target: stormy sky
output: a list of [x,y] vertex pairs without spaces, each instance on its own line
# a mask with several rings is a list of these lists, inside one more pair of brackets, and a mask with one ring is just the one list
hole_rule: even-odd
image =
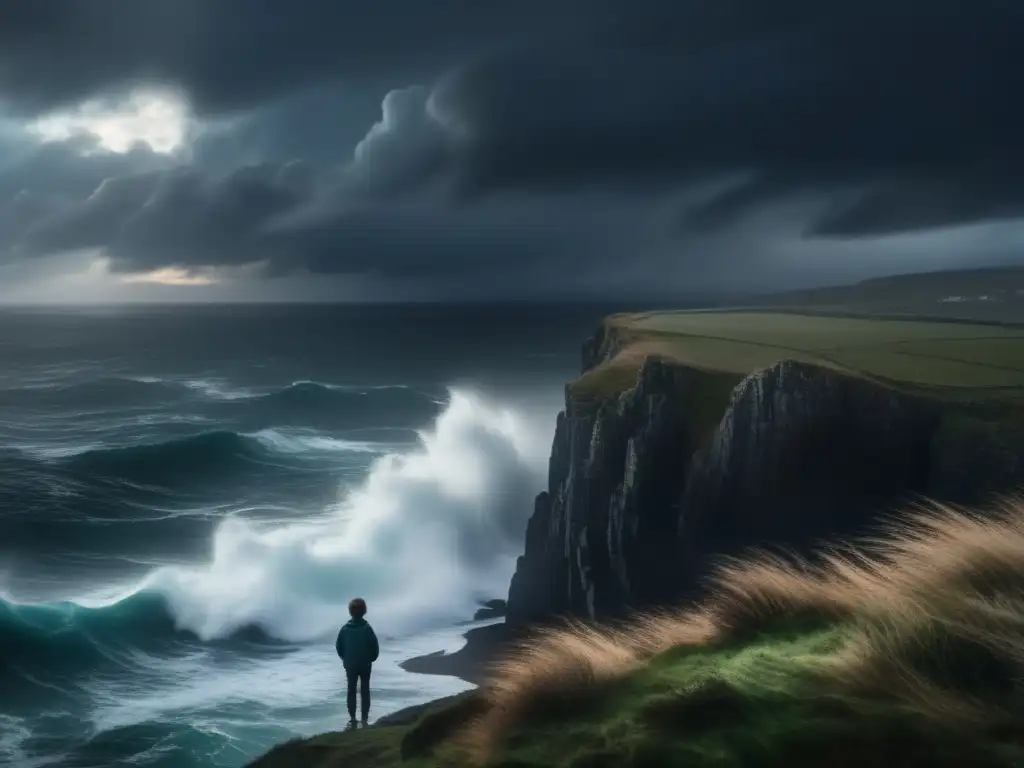
[[806,287],[898,272],[1024,262],[1024,45],[1024,6],[1010,0],[452,0],[34,0],[0,5],[0,301],[386,300],[646,297],[661,300],[710,292]]

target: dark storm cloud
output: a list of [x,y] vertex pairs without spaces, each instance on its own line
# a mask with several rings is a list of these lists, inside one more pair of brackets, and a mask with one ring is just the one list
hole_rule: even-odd
[[565,201],[500,199],[466,208],[431,209],[416,202],[365,206],[318,206],[278,220],[262,232],[266,243],[271,244],[271,273],[287,273],[298,266],[315,273],[366,273],[387,277],[429,279],[473,276],[488,279],[501,272],[529,273],[547,262],[563,266],[583,250],[596,245],[607,225],[595,224]]
[[204,168],[226,171],[239,165],[267,162],[285,162],[298,158],[319,166],[345,161],[351,154],[352,148],[366,135],[367,127],[380,117],[382,95],[390,90],[391,86],[327,84],[304,88],[248,111],[222,126],[208,127],[196,137],[191,150],[192,162]]
[[81,199],[94,191],[103,180],[123,175],[169,168],[174,163],[171,159],[153,152],[149,147],[139,144],[127,152],[91,151],[97,149],[95,141],[87,138],[79,138],[63,142],[56,142],[39,145],[29,145],[23,141],[7,148],[10,152],[0,170],[0,200],[8,199],[22,190],[29,190],[33,193],[73,200]]
[[340,78],[361,81],[380,78],[392,83],[438,69],[526,33],[572,26],[576,14],[587,9],[583,0],[519,0],[515,3],[479,2],[475,0],[374,0],[370,3],[359,0],[247,0],[243,3],[202,0],[12,0],[0,8],[0,93],[24,110],[41,110],[141,80],[155,80],[184,87],[200,113],[243,109],[312,84]]
[[183,168],[106,179],[86,200],[59,209],[32,224],[18,245],[30,255],[103,247],[121,270],[136,271],[169,266],[227,265],[260,259],[261,251],[256,232],[263,221],[294,206],[310,194],[312,181],[299,165],[246,166],[222,178],[210,177],[195,169]]
[[[86,138],[41,145],[32,143],[23,138],[10,138],[0,146],[0,250],[18,246],[22,251],[36,252],[21,239],[38,224],[59,212],[74,218],[79,207],[94,208],[97,199],[105,200],[104,188],[123,186],[140,174],[151,174],[171,166],[170,160],[140,145],[125,153],[95,151],[95,141]],[[88,237],[87,233],[74,231],[72,227],[66,232],[67,244],[74,247]]]
[[889,182],[876,182],[859,194],[844,195],[850,200],[814,222],[813,234],[825,236],[867,236],[895,231],[956,225],[989,218],[1017,218],[1024,215],[1024,198],[1018,177],[993,175],[987,178],[961,179],[948,176],[935,179],[921,178]]
[[[245,4],[162,0],[106,5],[85,0],[41,0],[11,5],[0,29],[0,95],[27,112],[108,92],[141,78],[181,86],[202,116],[232,114],[229,129],[207,132],[193,148],[192,165],[174,168],[140,148],[130,157],[52,148],[53,175],[74,180],[53,197],[0,167],[0,218],[14,222],[7,237],[23,257],[87,248],[103,248],[120,271],[268,263],[267,274],[371,272],[397,278],[473,273],[483,277],[542,268],[577,279],[581,267],[608,270],[616,257],[633,279],[649,280],[737,250],[709,248],[704,236],[747,220],[764,221],[764,210],[808,217],[794,228],[819,237],[864,236],[1019,214],[1024,190],[1024,109],[1016,104],[1024,82],[1024,11],[1003,0],[842,0],[838,2],[731,0],[526,0],[516,3],[307,0],[251,0]],[[368,100],[387,92],[383,104],[369,117]],[[758,249],[756,233],[742,240],[743,248]]]
[[442,173],[453,159],[457,138],[447,134],[444,127],[428,112],[429,89],[422,87],[411,87],[392,91],[384,98],[381,108],[382,116],[355,147],[352,161],[347,170],[346,183],[351,191],[380,195],[400,195],[413,191],[435,174]]
[[[29,257],[76,250],[103,249],[119,272],[145,271],[167,266],[184,267],[229,266],[268,260],[272,275],[302,270],[325,273],[377,272],[390,277],[470,267],[535,242],[521,227],[502,226],[503,216],[464,214],[429,205],[422,197],[410,205],[399,201],[419,189],[446,157],[446,139],[440,126],[426,114],[427,88],[412,87],[389,92],[380,108],[380,118],[357,143],[347,164],[316,169],[301,161],[243,166],[221,174],[196,165],[128,172],[132,168],[151,166],[156,155],[140,149],[127,155],[100,153],[81,158],[78,171],[87,182],[78,195],[60,200],[39,196],[39,185],[48,192],[47,173],[33,180],[31,193],[21,190],[0,208],[0,216],[21,222],[12,230],[15,255]],[[38,158],[71,151],[62,145],[48,145],[60,148],[30,156],[39,168],[49,167]],[[11,177],[24,178],[24,166]]]
[[[405,279],[488,273],[508,267],[515,271],[550,260],[562,263],[588,241],[594,228],[577,204],[557,205],[561,217],[553,224],[551,201],[505,200],[457,208],[426,205],[419,199],[376,198],[364,191],[361,162],[376,162],[370,146],[344,175],[318,177],[302,163],[252,165],[222,177],[211,177],[189,168],[108,179],[83,202],[32,217],[17,246],[23,256],[103,248],[116,272],[141,272],[166,267],[191,268],[265,262],[265,274],[279,276],[301,271],[317,274],[373,274],[386,278]],[[354,199],[353,187],[362,194]]]
[[[1002,210],[1007,198],[1020,198],[1024,176],[1024,112],[1015,96],[1024,84],[1024,11],[1016,3],[885,0],[827,3],[794,0],[778,3],[731,0],[720,2],[639,3],[619,27],[600,29],[569,46],[554,44],[504,51],[460,70],[446,80],[434,96],[438,113],[464,137],[464,171],[471,187],[521,185],[534,188],[611,179],[682,179],[715,172],[750,171],[758,173],[743,193],[747,205],[787,192],[885,181],[886,200],[899,202],[901,189],[916,190],[930,182],[964,187],[958,206],[949,194],[936,201],[935,216],[927,215],[927,196],[911,192],[907,217],[875,218],[872,227],[897,229],[952,217],[971,218]],[[851,216],[851,227],[860,227],[861,217]]]
[[359,143],[348,165],[317,170],[300,161],[246,166],[221,175],[186,166],[114,176],[104,180],[84,199],[33,205],[38,198],[22,193],[0,210],[0,214],[20,221],[13,253],[24,258],[78,250],[103,249],[116,272],[142,272],[170,266],[182,268],[219,267],[265,262],[265,274],[278,276],[303,271],[319,274],[374,274],[387,278],[426,278],[492,271],[506,264],[516,270],[547,259],[563,260],[588,241],[589,217],[578,203],[558,206],[562,215],[552,218],[551,202],[509,199],[439,207],[430,197],[417,193],[444,152],[439,127],[425,123],[426,89],[413,88],[391,93],[384,101],[382,118]]

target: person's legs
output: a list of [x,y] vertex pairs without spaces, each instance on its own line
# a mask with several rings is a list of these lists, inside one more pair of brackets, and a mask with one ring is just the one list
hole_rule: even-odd
[[361,701],[361,709],[362,721],[365,723],[368,719],[371,700],[370,695],[370,677],[371,669],[368,667],[360,673],[361,685],[360,695]]
[[347,685],[347,708],[351,720],[355,722],[356,716],[356,684],[358,675],[357,671],[346,669]]

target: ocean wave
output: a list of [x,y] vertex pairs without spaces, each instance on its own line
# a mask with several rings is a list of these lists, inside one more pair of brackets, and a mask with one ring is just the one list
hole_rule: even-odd
[[265,429],[250,435],[270,450],[285,454],[299,455],[312,452],[329,453],[347,452],[362,453],[381,453],[387,450],[387,446],[378,442],[349,440],[329,437],[310,431],[292,431],[276,429]]
[[212,400],[230,401],[250,398],[258,395],[251,389],[232,386],[224,380],[218,379],[201,378],[199,379],[187,379],[177,382],[192,391]]
[[152,378],[126,377],[111,376],[71,383],[49,383],[0,389],[0,407],[37,408],[62,407],[72,411],[78,411],[115,406],[120,408],[153,405],[164,405],[179,400],[186,394],[184,390],[170,382]]
[[35,416],[20,423],[10,421],[0,422],[0,439],[5,447],[40,460],[55,460],[66,459],[92,451],[115,447],[127,441],[146,442],[147,437],[154,443],[169,439],[189,437],[196,429],[211,425],[211,419],[196,414],[160,413],[134,413],[111,418],[107,416],[90,419],[69,419],[59,414],[51,414],[47,419]]
[[396,409],[400,411],[413,409],[432,417],[445,402],[438,396],[405,386],[385,386],[361,388],[332,385],[311,381],[300,381],[250,399],[254,406],[263,406],[311,409],[317,411],[341,408],[355,408],[374,411],[378,415],[387,415]]
[[[298,380],[284,386],[267,389],[235,386],[225,379],[213,378],[179,380],[175,382],[214,401],[231,402],[239,401],[272,402],[307,405],[330,405],[342,402],[373,399],[379,404],[428,400],[437,404],[438,398],[404,384],[384,385],[351,385],[327,383],[313,380]],[[157,380],[167,384],[169,380]]]
[[200,567],[168,567],[152,573],[144,585],[166,596],[176,621],[205,638],[227,637],[241,627],[258,626],[274,637],[298,642],[321,637],[336,624],[352,594],[361,594],[373,604],[375,614],[396,632],[417,631],[434,622],[449,622],[472,610],[479,596],[491,597],[507,587],[536,488],[542,485],[546,461],[544,442],[514,414],[467,392],[452,392],[449,404],[430,429],[422,431],[417,448],[377,458],[361,484],[352,488],[331,513],[314,521],[257,528],[237,517],[223,521],[214,532],[210,562]]
[[378,441],[348,440],[306,429],[282,428],[246,433],[227,431],[200,432],[182,437],[116,444],[20,445],[0,446],[0,553],[46,552],[64,557],[102,553],[138,554],[142,552],[192,553],[208,539],[211,525],[229,512],[264,514],[261,510],[278,508],[279,514],[300,516],[336,502],[339,483],[349,483],[379,455],[409,443],[389,434]]
[[[334,438],[312,430],[296,429],[266,429],[251,433],[241,433],[230,431],[211,431],[154,443],[103,447],[87,447],[77,452],[54,453],[47,457],[57,466],[80,478],[115,480],[123,483],[151,486],[164,486],[210,479],[223,479],[228,475],[253,471],[264,472],[268,465],[281,468],[310,455],[326,458],[341,453],[383,453],[388,447],[381,443]],[[23,451],[30,456],[39,456],[39,451]]]
[[266,446],[258,439],[230,431],[213,431],[157,443],[93,449],[65,458],[61,462],[66,469],[84,475],[151,485],[164,485],[185,480],[197,480],[218,477],[252,466],[253,462],[264,460],[269,456]]
[[141,649],[174,635],[175,631],[173,618],[168,611],[166,602],[159,594],[139,592],[107,605],[90,606],[72,602],[29,604],[0,600],[0,659],[15,665],[35,660],[37,652],[49,655],[66,654],[75,657],[82,654],[99,653],[103,646],[112,647],[122,646]]
[[[60,430],[61,423],[80,425],[85,418],[103,416],[116,409],[120,415],[113,426],[123,427],[133,421],[126,409],[135,409],[135,419],[149,419],[155,423],[173,418],[226,423],[240,432],[253,432],[268,428],[289,426],[321,429],[414,428],[428,424],[444,407],[446,393],[426,391],[403,385],[353,386],[302,380],[277,388],[242,388],[221,379],[197,379],[111,376],[72,383],[37,383],[0,390],[0,407],[16,412],[30,412],[45,420],[39,429]],[[37,428],[35,422],[23,424],[19,418],[10,428],[23,431]]]
[[[221,521],[213,533],[208,561],[200,565],[163,567],[149,573],[127,597],[106,603],[22,606],[0,603],[0,664],[75,666],[78,671],[99,664],[130,663],[132,649],[150,652],[165,650],[175,643],[229,643],[276,640],[292,643],[319,641],[330,635],[344,615],[346,602],[356,593],[368,599],[374,616],[390,634],[408,634],[453,622],[471,611],[480,597],[492,597],[504,589],[512,572],[534,492],[542,483],[547,453],[528,428],[511,413],[467,393],[452,392],[449,405],[412,451],[378,457],[361,484],[353,488],[332,512],[301,522],[258,525],[235,516]],[[212,433],[158,446],[91,452],[76,459],[91,471],[135,472],[176,462],[182,468],[200,468],[224,454],[263,455],[270,451],[258,438],[230,433]]]
[[274,428],[302,428],[333,432],[369,429],[418,428],[428,425],[444,409],[446,393],[433,393],[405,387],[385,387],[367,388],[345,387],[308,381],[300,381],[281,388],[245,397],[222,398],[210,400],[202,406],[204,413],[240,426],[245,433]]
[[[166,656],[175,653],[187,653],[196,649],[199,637],[187,628],[178,627],[169,607],[166,597],[155,591],[144,589],[107,604],[91,605],[74,602],[26,604],[0,600],[0,689],[20,681],[52,682],[86,673],[140,664],[139,654]],[[220,641],[221,645],[280,645],[255,626],[241,627]]]
[[[139,673],[173,654],[193,654],[220,647],[274,653],[301,643],[327,641],[345,615],[345,603],[356,593],[368,599],[375,622],[389,634],[404,636],[450,624],[471,612],[481,597],[492,597],[508,586],[535,489],[542,484],[547,454],[539,437],[516,416],[469,393],[452,392],[448,406],[414,449],[377,458],[364,479],[329,513],[294,523],[261,524],[230,516],[215,527],[206,563],[158,567],[120,598],[98,603],[83,601],[29,605],[0,601],[0,686],[51,684],[84,680],[94,672]],[[70,460],[85,470],[119,473],[165,472],[168,462],[187,475],[229,455],[247,461],[269,454],[268,438],[219,432],[159,445],[91,452]]]

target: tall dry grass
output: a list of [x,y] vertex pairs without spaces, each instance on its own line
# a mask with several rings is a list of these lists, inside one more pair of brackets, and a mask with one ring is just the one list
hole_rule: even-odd
[[855,702],[881,702],[949,729],[991,728],[1024,719],[1019,682],[1024,676],[1024,499],[1009,499],[982,510],[968,510],[933,504],[915,506],[886,524],[878,536],[825,550],[812,566],[806,561],[759,554],[725,563],[713,577],[707,600],[693,608],[638,617],[620,626],[595,627],[577,623],[539,633],[496,664],[482,691],[489,704],[487,711],[456,738],[461,748],[480,760],[493,752],[512,730],[535,717],[572,706],[600,694],[600,688],[631,673],[656,654],[681,646],[709,646],[742,640],[746,633],[770,631],[781,620],[807,616],[848,626],[846,640],[835,653],[816,665],[814,675],[823,692]]

